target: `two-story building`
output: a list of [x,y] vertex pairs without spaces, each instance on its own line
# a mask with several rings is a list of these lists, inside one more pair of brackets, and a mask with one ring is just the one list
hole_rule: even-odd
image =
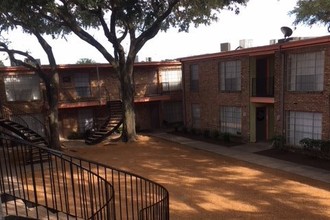
[[[60,92],[59,97],[59,120],[61,137],[65,138],[74,133],[83,133],[90,128],[92,122],[96,120],[100,117],[104,117],[107,101],[121,100],[120,84],[115,72],[110,64],[82,64],[78,65],[59,65],[58,67]],[[134,69],[135,91],[136,124],[138,130],[148,130],[161,127],[164,122],[170,123],[182,121],[182,96],[181,79],[182,75],[180,62],[170,61],[168,62],[137,62]],[[39,77],[34,72],[22,67],[0,67],[0,94],[1,106],[7,109],[14,118],[23,120],[34,130],[41,132],[44,129],[42,125],[44,121],[43,114],[45,104],[45,87]],[[30,121],[31,116],[42,123],[37,123]],[[46,71],[50,67],[42,66]]]
[[205,130],[216,130],[241,137],[244,141],[253,142],[265,141],[270,139],[275,135],[283,135],[288,143],[292,145],[298,145],[301,139],[307,137],[317,139],[330,139],[330,36],[314,38],[306,39],[289,38],[280,40],[277,43],[265,46],[246,48],[209,54],[181,58],[183,71],[184,105],[184,122],[187,127]]

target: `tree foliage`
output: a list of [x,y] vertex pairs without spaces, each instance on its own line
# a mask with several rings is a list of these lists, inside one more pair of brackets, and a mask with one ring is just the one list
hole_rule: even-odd
[[[61,34],[67,34],[66,29],[61,26],[58,22],[53,22],[45,16],[38,15],[36,12],[38,8],[43,8],[47,6],[44,1],[40,0],[16,1],[11,1],[0,1],[0,32],[21,28],[24,32],[35,36],[43,49],[47,55],[51,69],[49,72],[45,72],[34,57],[23,51],[9,48],[9,41],[2,38],[0,40],[0,51],[5,52],[9,55],[11,61],[30,69],[36,72],[45,83],[46,91],[47,107],[45,104],[44,108],[49,126],[50,142],[50,146],[57,149],[60,149],[59,133],[58,126],[58,74],[56,70],[56,61],[51,47],[46,40],[44,36],[49,35],[55,36]],[[24,59],[28,59],[30,63],[24,62]],[[39,4],[32,7],[30,3],[35,4]]]
[[294,23],[296,24],[303,23],[309,25],[313,25],[317,23],[326,24],[330,24],[330,1],[328,0],[298,0],[297,4],[293,10],[289,13],[296,16]]
[[95,64],[96,63],[93,59],[87,58],[81,58],[75,63],[78,64]]

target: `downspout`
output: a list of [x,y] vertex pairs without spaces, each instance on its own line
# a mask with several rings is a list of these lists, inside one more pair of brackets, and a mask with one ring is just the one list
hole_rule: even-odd
[[183,113],[183,122],[185,127],[187,125],[186,110],[186,104],[185,97],[186,93],[185,86],[185,79],[184,75],[185,71],[184,71],[185,69],[183,64],[182,61],[180,61],[181,63],[182,79],[181,77],[182,91],[182,97]]
[[281,110],[280,114],[282,119],[282,129],[281,133],[282,137],[285,137],[285,120],[284,97],[284,92],[286,85],[284,79],[285,67],[286,69],[285,55],[282,51],[282,48],[280,44],[279,49],[281,61],[281,79],[282,85],[280,97],[281,101]]

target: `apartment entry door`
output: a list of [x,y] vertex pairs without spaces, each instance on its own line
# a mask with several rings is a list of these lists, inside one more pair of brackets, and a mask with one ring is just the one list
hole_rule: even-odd
[[266,141],[267,139],[267,108],[265,107],[256,107],[256,141],[259,142]]

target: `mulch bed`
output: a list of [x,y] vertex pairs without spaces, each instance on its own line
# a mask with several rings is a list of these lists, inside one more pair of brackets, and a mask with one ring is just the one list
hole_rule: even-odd
[[213,138],[209,137],[205,137],[202,135],[200,135],[188,133],[177,131],[170,131],[172,132],[168,132],[168,133],[179,136],[189,138],[191,139],[205,142],[219,145],[229,147],[236,146],[241,144],[243,143],[234,140],[232,141],[225,141],[221,139]]
[[[326,159],[319,158],[308,155],[303,154],[297,151],[296,152],[290,151],[283,151],[276,149],[269,149],[264,151],[256,152],[256,154],[257,154],[282,160],[291,162],[299,164],[327,170],[330,171],[330,160]],[[169,132],[169,133],[180,136],[185,137],[192,139],[210,143],[228,147],[235,146],[236,146],[242,143],[239,142],[235,142],[235,141],[230,142],[226,142],[220,139],[211,138],[207,138],[202,135],[194,135],[190,133],[181,132],[177,131],[171,131],[173,132]]]
[[330,160],[315,157],[303,154],[298,152],[286,151],[282,151],[275,149],[271,149],[267,150],[261,151],[255,153],[257,154],[274,158],[299,164],[327,170],[330,171]]

